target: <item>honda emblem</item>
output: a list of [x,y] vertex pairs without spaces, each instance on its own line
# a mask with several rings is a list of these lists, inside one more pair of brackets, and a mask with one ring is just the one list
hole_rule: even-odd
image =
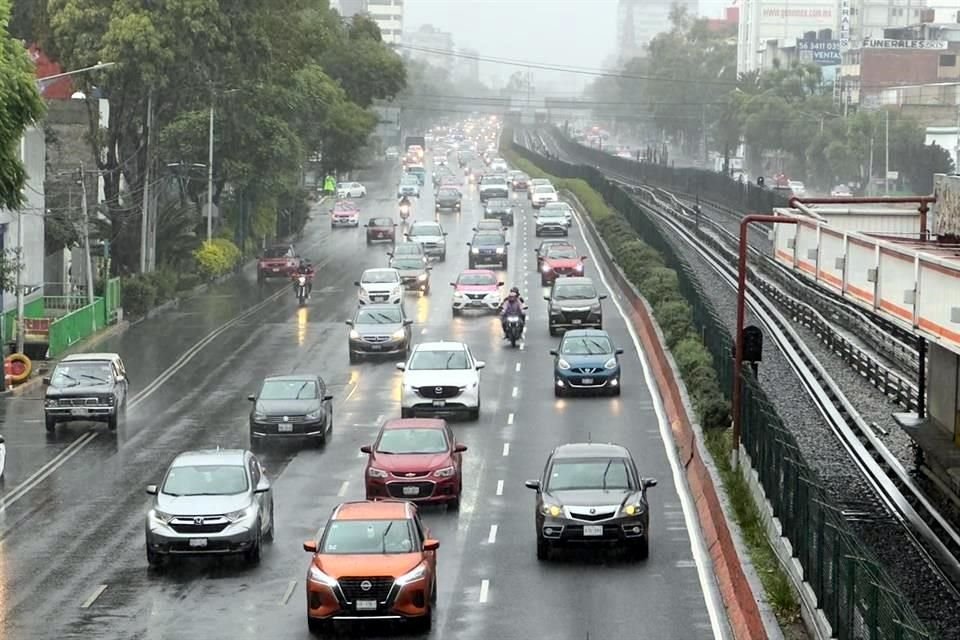
[[596,509],[595,508],[591,508],[590,510],[589,508],[589,513],[592,515],[596,513]]
[[204,518],[200,517],[195,517],[194,520],[194,524],[198,526],[203,525],[204,521]]
[[360,583],[360,587],[364,592],[370,591],[373,585],[372,584],[369,580],[365,580]]

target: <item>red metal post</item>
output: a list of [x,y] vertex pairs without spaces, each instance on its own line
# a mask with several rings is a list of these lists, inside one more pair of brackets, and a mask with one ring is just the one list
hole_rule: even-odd
[[918,210],[920,214],[920,240],[927,241],[927,217],[929,210],[929,205],[936,202],[936,195],[927,196],[889,196],[867,197],[825,197],[803,198],[794,196],[789,199],[789,207],[796,208],[796,202],[802,205],[821,204],[909,204],[913,203],[918,204]]
[[741,219],[740,228],[738,272],[737,311],[735,335],[735,354],[732,396],[732,416],[733,420],[732,447],[732,460],[734,468],[739,466],[739,450],[741,434],[741,380],[743,357],[743,343],[742,336],[745,320],[745,300],[747,253],[747,236],[748,228],[751,223],[788,224],[797,224],[797,218],[781,216],[750,214]]

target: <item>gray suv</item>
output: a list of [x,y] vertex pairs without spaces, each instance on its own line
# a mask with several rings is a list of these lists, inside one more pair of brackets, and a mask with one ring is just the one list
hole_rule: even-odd
[[608,296],[599,294],[591,278],[582,277],[567,277],[556,279],[549,294],[543,298],[548,301],[549,313],[548,329],[551,336],[557,335],[558,330],[593,328],[602,329],[602,311],[601,302]]
[[148,485],[146,491],[154,497],[152,507],[147,513],[145,528],[147,562],[152,567],[160,567],[168,557],[180,555],[214,555],[241,554],[250,565],[260,562],[263,542],[272,540],[274,535],[274,507],[271,486],[257,457],[248,450],[217,450],[188,451],[177,456],[170,465],[160,485]]
[[111,431],[115,431],[121,419],[125,418],[129,383],[126,370],[120,357],[114,353],[88,353],[69,355],[59,362],[50,376],[43,379],[43,383],[47,386],[44,403],[44,413],[46,432],[53,433],[58,422],[82,421],[105,422]]
[[441,186],[439,189],[435,198],[435,207],[436,211],[446,210],[461,211],[461,206],[462,196],[459,190],[454,187]]

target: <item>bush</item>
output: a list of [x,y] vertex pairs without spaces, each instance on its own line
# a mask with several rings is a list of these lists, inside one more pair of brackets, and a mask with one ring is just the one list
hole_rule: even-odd
[[144,275],[138,274],[123,279],[121,284],[122,296],[122,305],[126,314],[132,317],[142,317],[147,311],[155,306],[157,302],[157,293],[155,285]]
[[679,287],[678,277],[674,270],[664,267],[655,267],[648,271],[645,278],[640,282],[639,287],[640,290],[653,307],[669,298],[675,298]]
[[210,241],[205,241],[201,247],[193,251],[200,273],[209,280],[222,276],[230,272],[241,259],[241,253],[238,247],[228,239],[222,238],[216,238]]
[[161,270],[150,273],[145,276],[148,282],[152,284],[156,291],[156,303],[161,304],[173,298],[176,294],[178,281],[178,277],[176,273],[167,269],[161,269]]
[[660,326],[664,333],[667,340],[668,347],[672,349],[676,344],[690,333],[693,329],[691,309],[687,303],[681,299],[662,300],[654,309],[654,313]]
[[693,371],[700,367],[708,367],[712,366],[712,359],[700,340],[692,334],[688,334],[688,336],[680,341],[672,351],[675,360],[682,373],[685,377],[690,375]]
[[177,292],[188,291],[201,284],[202,284],[202,277],[195,273],[180,273],[177,283]]

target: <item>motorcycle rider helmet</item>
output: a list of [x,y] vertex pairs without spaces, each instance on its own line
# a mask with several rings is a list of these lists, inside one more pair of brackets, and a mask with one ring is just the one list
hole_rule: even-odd
[[508,297],[508,298],[512,300],[516,300],[519,296],[519,292],[514,288],[509,292]]
[[510,289],[510,294],[513,295],[519,296],[520,292],[518,287],[515,286]]

